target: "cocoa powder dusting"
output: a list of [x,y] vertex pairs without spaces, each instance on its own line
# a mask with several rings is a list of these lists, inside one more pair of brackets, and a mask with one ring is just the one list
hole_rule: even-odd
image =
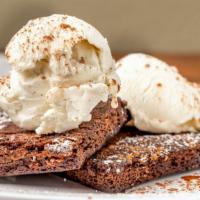
[[63,23],[61,23],[60,26],[60,28],[65,29],[70,29],[71,31],[75,31],[77,29],[67,24]]
[[157,87],[162,87],[162,84],[161,83],[157,83]]
[[193,184],[195,181],[196,184],[199,188],[200,190],[200,176],[194,175],[190,175],[188,176],[183,176],[181,177],[185,182],[187,190],[191,190]]
[[183,176],[177,179],[167,180],[163,180],[149,185],[134,187],[128,191],[126,192],[131,193],[143,194],[148,193],[157,193],[162,192],[160,193],[166,192],[170,194],[171,193],[186,192],[190,192],[199,191],[200,189],[200,177],[199,173],[194,173],[190,175]]
[[54,37],[53,35],[47,35],[42,38],[46,41],[53,41]]

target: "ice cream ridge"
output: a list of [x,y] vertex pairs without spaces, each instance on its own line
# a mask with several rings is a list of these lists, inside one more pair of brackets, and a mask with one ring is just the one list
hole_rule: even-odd
[[5,53],[8,61],[12,66],[10,76],[0,88],[0,106],[17,126],[29,130],[34,130],[38,134],[59,133],[76,128],[84,121],[90,121],[91,117],[91,112],[101,101],[106,102],[108,98],[112,98],[112,106],[117,107],[116,95],[119,89],[119,85],[118,77],[115,71],[115,63],[111,55],[107,40],[91,25],[75,17],[64,15],[51,15],[53,16],[38,18],[30,21],[20,30],[16,33],[7,46]]
[[176,68],[154,57],[139,53],[129,54],[117,62],[117,74],[119,75],[121,82],[121,88],[118,96],[127,101],[127,107],[133,119],[129,123],[129,125],[133,125],[141,130],[156,133],[170,133],[193,132],[200,132],[200,86],[197,84],[189,82],[182,76],[180,74]]

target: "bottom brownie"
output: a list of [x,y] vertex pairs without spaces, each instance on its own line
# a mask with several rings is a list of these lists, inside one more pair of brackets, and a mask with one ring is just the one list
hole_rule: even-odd
[[92,112],[92,117],[91,121],[82,123],[79,128],[71,130],[65,133],[59,134],[54,134],[38,136],[35,132],[28,131],[20,129],[10,122],[4,127],[5,119],[1,114],[0,119],[0,176],[5,176],[40,173],[54,172],[58,172],[77,169],[81,167],[85,160],[97,151],[106,141],[109,138],[119,131],[120,127],[124,124],[127,118],[126,110],[125,110],[123,102],[118,99],[118,107],[115,109],[111,107],[111,100],[105,103],[102,102],[98,104]]
[[121,192],[135,185],[157,178],[161,176],[196,168],[200,167],[200,134],[190,133],[180,134],[172,135],[174,134],[149,135],[132,128],[125,128],[116,136],[110,140],[108,144],[88,160],[80,170],[77,170],[66,172],[67,177],[99,190],[107,192]]

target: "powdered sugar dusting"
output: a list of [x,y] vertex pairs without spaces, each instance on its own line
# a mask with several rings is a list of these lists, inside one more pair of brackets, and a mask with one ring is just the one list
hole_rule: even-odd
[[112,169],[112,172],[119,173],[123,172],[126,165],[132,165],[143,166],[148,162],[152,162],[156,161],[160,158],[167,160],[170,153],[175,152],[186,149],[191,148],[197,145],[200,145],[200,134],[196,133],[187,133],[183,134],[179,134],[175,135],[170,134],[156,135],[128,135],[124,137],[119,138],[117,141],[101,151],[101,154],[93,160],[93,163],[102,163],[99,165],[104,165],[105,173],[109,173]]
[[53,144],[49,144],[45,145],[45,150],[46,150],[57,153],[64,153],[68,152],[72,150],[72,146],[73,142],[69,140],[65,140],[64,142],[57,140],[59,139],[54,139]]

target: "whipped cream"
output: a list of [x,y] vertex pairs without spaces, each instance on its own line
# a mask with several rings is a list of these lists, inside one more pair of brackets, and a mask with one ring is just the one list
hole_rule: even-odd
[[175,67],[170,66],[164,62],[154,57],[144,54],[137,53],[128,55],[117,62],[117,73],[121,80],[121,88],[118,96],[127,101],[127,107],[131,114],[133,119],[131,124],[136,126],[140,130],[158,133],[165,133],[196,132],[200,132],[200,86],[194,83],[189,82],[182,76],[179,73]]
[[101,101],[106,102],[111,95],[113,99],[112,106],[117,108],[116,97],[118,90],[118,77],[115,72],[115,65],[107,41],[94,27],[83,21],[74,17],[63,15],[54,15],[47,17],[39,18],[29,21],[11,40],[6,49],[5,54],[8,61],[12,66],[10,77],[7,84],[0,85],[0,106],[9,116],[15,124],[22,128],[30,130],[35,130],[37,134],[46,134],[54,132],[59,133],[72,129],[77,128],[82,122],[91,120],[91,112]]

